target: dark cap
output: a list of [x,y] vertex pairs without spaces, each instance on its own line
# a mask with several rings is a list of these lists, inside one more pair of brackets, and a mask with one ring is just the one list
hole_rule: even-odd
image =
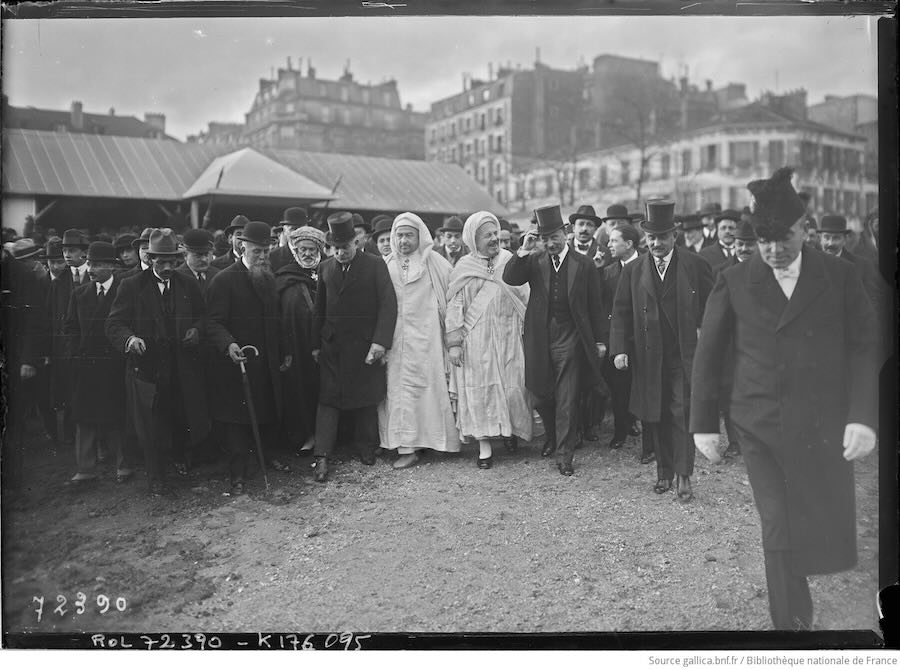
[[213,238],[209,231],[204,229],[192,229],[186,230],[183,236],[183,247],[189,251],[197,253],[205,253],[209,251],[213,248]]
[[270,245],[273,240],[271,229],[268,223],[257,221],[252,221],[244,225],[241,232],[236,233],[237,239],[245,242],[249,242],[266,246]]
[[87,260],[93,262],[107,262],[117,264],[119,263],[117,252],[113,244],[108,242],[100,241],[90,243],[87,254]]

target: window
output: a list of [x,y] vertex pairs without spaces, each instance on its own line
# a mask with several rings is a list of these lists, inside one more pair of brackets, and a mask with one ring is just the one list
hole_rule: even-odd
[[295,112],[296,108],[295,103],[291,102],[289,102],[285,104],[285,112],[288,114],[292,114]]
[[321,111],[321,119],[323,123],[330,123],[331,117],[330,108],[327,106],[322,106]]
[[808,170],[817,167],[817,147],[813,142],[805,141],[800,142],[800,162],[803,168]]
[[757,165],[758,161],[758,142],[752,141],[743,141],[741,142],[733,142],[729,143],[730,166],[733,168],[744,169],[748,169]]
[[866,215],[874,211],[878,208],[878,193],[866,193],[865,199],[866,201]]
[[503,108],[501,107],[496,109],[495,114],[495,125],[503,125]]
[[503,202],[503,193],[502,189],[497,189],[495,192],[495,198],[498,202],[502,204]]
[[589,168],[581,168],[578,172],[578,186],[579,190],[587,190],[590,186],[590,176],[591,176]]
[[838,169],[838,159],[837,150],[833,147],[826,145],[822,145],[822,167],[827,170],[833,171]]
[[320,83],[318,88],[319,92],[319,95],[325,97],[327,96],[327,87],[324,83]]
[[823,208],[826,213],[830,213],[834,212],[835,206],[834,192],[833,189],[825,188],[823,191]]
[[536,198],[536,190],[535,179],[532,179],[527,182],[527,190],[529,198]]
[[499,135],[497,136],[496,137],[496,149],[497,153],[503,153],[504,150],[503,145],[504,136],[503,135]]
[[500,82],[497,87],[497,96],[495,97],[502,97],[504,96],[505,86],[504,82]]
[[343,102],[345,102],[349,101],[349,91],[348,87],[344,86],[341,86],[340,91],[340,97]]
[[351,125],[351,114],[350,110],[346,108],[342,108],[340,111],[341,122],[346,125]]
[[383,103],[384,106],[389,107],[391,106],[392,98],[391,94],[388,92],[384,92],[382,97]]
[[843,204],[842,213],[847,216],[856,216],[858,213],[859,193],[852,191],[845,191],[843,195]]
[[712,144],[704,147],[702,151],[702,169],[705,171],[712,171],[718,169],[718,145]]
[[468,103],[470,106],[475,104],[475,100],[474,93],[469,93],[468,98]]
[[479,129],[481,130],[485,130],[486,124],[486,115],[482,112],[480,116]]
[[600,168],[599,181],[599,188],[603,189],[607,188],[608,184],[608,170],[606,165],[602,165]]
[[691,150],[684,150],[681,154],[681,176],[689,176],[693,173],[692,162],[692,154]]
[[630,178],[630,166],[628,161],[621,161],[620,170],[620,182],[623,186],[629,184]]
[[737,187],[729,187],[729,202],[728,207],[731,209],[737,209],[742,206],[740,203],[741,192],[745,190]]
[[861,159],[861,153],[853,149],[843,149],[843,167],[850,176],[856,176],[860,173]]
[[295,129],[293,126],[283,125],[279,127],[279,134],[282,139],[287,139],[295,137]]
[[719,188],[710,188],[708,189],[704,189],[701,193],[702,205],[705,205],[716,202],[721,202],[721,193]]
[[666,153],[661,156],[660,163],[660,179],[666,179],[670,178],[671,172],[671,159],[670,154]]
[[770,141],[768,144],[768,160],[770,173],[781,167],[785,165],[785,149],[783,141],[777,140],[779,141]]
[[487,102],[490,98],[490,90],[485,88],[482,92],[482,102]]
[[452,162],[456,162],[457,158],[457,156],[456,147],[451,147],[450,150],[450,159]]
[[502,178],[503,174],[503,163],[500,161],[496,161],[494,165],[494,176],[497,178]]
[[544,195],[551,195],[553,192],[553,176],[548,174],[545,178]]
[[367,88],[362,91],[362,101],[365,105],[370,103],[370,92]]

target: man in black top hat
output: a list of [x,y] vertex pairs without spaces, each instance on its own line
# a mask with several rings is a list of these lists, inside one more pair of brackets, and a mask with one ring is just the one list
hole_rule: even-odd
[[[518,286],[528,283],[531,290],[524,323],[525,385],[537,398],[536,408],[542,418],[548,436],[541,455],[548,456],[556,451],[558,472],[567,476],[575,473],[572,462],[576,439],[578,396],[581,375],[587,376],[586,386],[593,386],[602,380],[601,362],[607,350],[608,324],[602,303],[602,288],[599,274],[590,259],[571,251],[566,242],[565,225],[558,205],[535,209],[537,229],[527,232],[521,247],[505,266],[502,279],[508,284]],[[543,249],[538,249],[536,243],[538,236],[543,242]]]
[[105,323],[122,281],[114,271],[120,264],[113,244],[105,242],[95,242],[90,245],[87,256],[89,282],[76,288],[69,304],[65,327],[69,356],[72,361],[73,385],[71,412],[76,425],[76,441],[75,448],[77,471],[71,482],[77,484],[94,480],[97,476],[98,442],[102,439],[110,450],[116,454],[117,480],[121,482],[131,477],[132,471],[123,440],[123,431],[125,414],[124,397],[124,352],[109,342],[104,331]]
[[285,210],[280,224],[281,228],[281,236],[280,245],[269,254],[269,262],[273,273],[283,266],[294,261],[292,253],[287,241],[292,230],[304,226],[309,225],[309,219],[306,209],[299,207],[290,207]]
[[209,422],[200,346],[204,325],[205,307],[198,284],[174,270],[181,254],[174,231],[165,227],[150,234],[148,254],[152,264],[151,269],[123,280],[106,325],[107,336],[116,348],[126,356],[132,373],[126,381],[132,385],[129,412],[138,441],[143,450],[151,494],[158,495],[164,491],[165,459],[172,458],[177,473],[185,477],[190,466],[190,449],[204,439],[209,430]]
[[734,233],[740,220],[740,212],[728,209],[714,216],[717,237],[715,243],[708,246],[700,251],[700,255],[709,263],[714,272],[721,266],[731,265],[735,263],[734,238]]
[[708,263],[697,255],[675,247],[674,203],[666,200],[646,202],[647,218],[640,224],[646,236],[650,253],[625,266],[618,285],[611,320],[611,354],[617,369],[632,368],[630,411],[642,421],[642,439],[650,443],[643,451],[656,453],[657,478],[653,491],[661,495],[671,489],[673,477],[677,474],[677,493],[680,501],[689,502],[693,497],[690,479],[694,464],[694,448],[687,430],[689,415],[689,384],[693,357],[706,299],[712,286],[712,273]]
[[384,357],[392,342],[397,316],[397,299],[387,266],[383,260],[359,251],[350,212],[337,212],[328,217],[327,222],[334,255],[320,263],[312,335],[312,354],[320,368],[320,390],[316,421],[315,454],[317,458],[315,480],[323,483],[328,477],[328,459],[333,450],[341,413],[353,415],[354,439],[363,464],[374,464],[374,450],[378,443],[377,406],[386,396]]
[[463,256],[469,253],[468,248],[462,242],[463,221],[459,217],[451,216],[443,226],[436,231],[440,234],[441,244],[436,251],[453,265]]
[[[226,446],[228,450],[232,495],[243,494],[254,445],[250,414],[244,395],[240,363],[244,361],[258,424],[265,451],[270,458],[278,448],[278,428],[283,409],[281,373],[289,368],[292,362],[281,328],[277,288],[268,260],[271,230],[267,223],[254,221],[246,224],[241,232],[236,235],[242,250],[241,259],[220,272],[210,286],[207,294],[208,314],[207,332],[211,344],[220,359],[212,372],[212,402],[213,418],[225,424]],[[259,357],[240,352],[245,345],[254,345],[259,352]],[[276,469],[285,469],[286,465],[273,459],[269,464]]]
[[220,270],[224,269],[237,261],[241,256],[241,246],[240,235],[249,220],[244,215],[236,215],[229,226],[224,231],[228,242],[231,246],[227,253],[211,262],[212,266]]
[[740,440],[753,495],[760,516],[770,614],[775,629],[811,629],[813,622],[813,604],[806,575],[831,573],[851,569],[857,562],[853,462],[872,452],[876,442],[878,375],[875,316],[854,266],[803,244],[804,207],[791,184],[792,168],[781,168],[769,179],[748,184],[755,201],[752,222],[759,238],[759,252],[720,275],[708,302],[694,361],[690,426],[697,448],[714,462],[718,462],[720,383],[725,365],[734,365],[734,383],[731,389],[731,415]]

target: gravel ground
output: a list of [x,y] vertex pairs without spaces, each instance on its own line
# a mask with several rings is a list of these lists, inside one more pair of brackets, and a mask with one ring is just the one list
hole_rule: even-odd
[[[609,431],[600,430],[600,440],[576,451],[574,478],[559,476],[551,460],[539,457],[540,444],[522,445],[515,454],[497,446],[493,470],[479,471],[474,464],[477,446],[456,455],[431,455],[409,470],[393,471],[388,457],[368,468],[346,454],[326,485],[313,483],[309,458],[295,458],[292,473],[270,473],[271,492],[266,495],[258,474],[246,496],[223,497],[226,483],[218,466],[201,467],[191,479],[175,481],[173,496],[151,499],[142,480],[117,486],[109,463],[103,479],[85,491],[64,485],[73,471],[74,455],[61,447],[54,456],[43,442],[31,449],[25,488],[3,496],[3,612],[6,631],[317,631],[490,632],[766,630],[769,623],[758,519],[741,457],[712,466],[698,454],[692,503],[682,506],[673,493],[654,495],[655,465],[639,465],[639,437],[617,452],[608,450]],[[856,468],[860,562],[854,571],[811,579],[817,629],[877,630],[877,458],[871,457]],[[57,594],[67,597],[65,616],[55,612]],[[99,613],[97,596],[110,596],[109,612]],[[41,622],[37,621],[35,597],[45,597]],[[78,591],[87,597],[83,613],[75,604]],[[125,598],[124,613],[114,607],[117,597]]]

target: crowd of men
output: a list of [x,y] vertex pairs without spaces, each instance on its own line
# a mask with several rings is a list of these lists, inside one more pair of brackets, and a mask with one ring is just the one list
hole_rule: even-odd
[[[576,448],[597,440],[595,429],[610,408],[613,431],[609,449],[621,449],[629,436],[641,436],[640,463],[657,465],[652,491],[690,503],[696,450],[717,462],[721,419],[731,452],[742,452],[760,515],[772,618],[776,628],[809,628],[813,610],[805,575],[846,569],[856,562],[852,461],[874,449],[877,420],[877,371],[885,346],[879,321],[888,297],[873,261],[846,250],[847,219],[829,214],[815,228],[786,168],[748,185],[755,207],[741,212],[713,206],[679,217],[671,200],[650,200],[639,216],[616,204],[602,217],[586,204],[565,220],[558,205],[538,208],[525,234],[486,210],[446,221],[436,241],[422,219],[411,211],[366,222],[357,213],[333,212],[324,230],[311,225],[305,209],[289,208],[276,228],[238,215],[222,235],[229,247],[214,259],[214,237],[206,230],[145,229],[140,235],[93,241],[74,228],[40,246],[20,238],[3,250],[4,317],[13,444],[23,441],[14,424],[35,409],[56,441],[74,443],[74,488],[89,485],[98,478],[98,460],[114,459],[117,482],[134,477],[138,444],[151,495],[165,494],[167,476],[189,476],[195,459],[212,454],[227,462],[231,495],[244,493],[254,465],[287,472],[291,453],[312,452],[316,482],[328,481],[336,443],[352,444],[363,464],[372,465],[380,453],[395,453],[394,469],[412,468],[426,451],[459,453],[463,444],[477,445],[476,467],[490,469],[498,443],[511,450],[532,439],[537,416],[545,429],[541,456],[554,456],[559,474],[571,476]],[[15,474],[22,450],[5,446],[4,475]]]

